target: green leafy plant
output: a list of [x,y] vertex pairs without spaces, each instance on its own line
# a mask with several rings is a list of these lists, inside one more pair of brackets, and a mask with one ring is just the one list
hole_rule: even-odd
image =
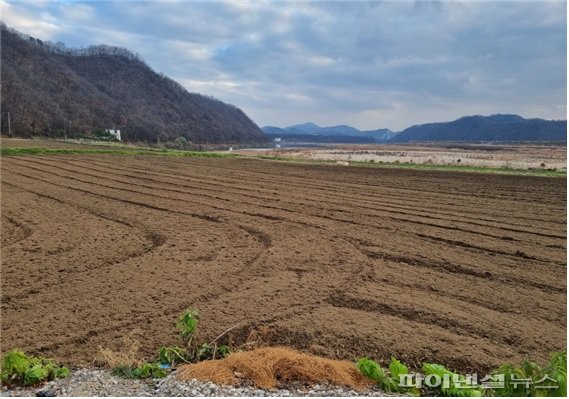
[[[567,397],[567,351],[552,353],[549,363],[543,368],[535,362],[526,359],[518,366],[507,364],[501,366],[490,374],[491,381],[486,380],[484,386],[470,381],[466,377],[450,370],[441,364],[424,363],[422,367],[423,374],[422,381],[423,391],[430,395],[435,389],[445,396],[462,396],[467,397],[490,396],[516,396],[520,397],[539,396]],[[404,386],[400,386],[401,376],[410,375],[408,367],[393,357],[389,366],[389,371],[384,370],[378,363],[367,358],[358,359],[357,366],[362,374],[377,382],[382,389],[389,392],[398,392],[410,395],[418,395],[422,392],[416,387],[408,387],[409,383]]]
[[363,357],[359,359],[356,364],[360,372],[365,376],[377,382],[381,386],[383,385],[386,378],[385,373],[382,367],[376,362],[368,358]]
[[179,318],[176,325],[180,332],[182,339],[186,340],[189,347],[191,345],[195,337],[196,332],[199,320],[199,315],[197,311],[193,310],[186,310]]
[[70,371],[69,370],[67,367],[56,367],[53,371],[53,378],[55,379],[64,378],[68,376]]
[[502,375],[504,376],[504,386],[493,389],[496,396],[567,396],[567,352],[552,353],[549,364],[543,368],[536,363],[527,359],[519,366],[507,364],[501,366],[491,374],[495,379]]
[[361,358],[356,362],[357,367],[363,375],[377,382],[382,389],[389,392],[395,392],[404,393],[411,395],[417,396],[421,393],[416,387],[400,386],[400,376],[404,375],[409,373],[408,367],[392,356],[389,366],[389,372],[387,372],[376,362],[368,358]]
[[198,345],[197,340],[197,330],[199,322],[199,313],[194,310],[186,310],[179,318],[176,325],[180,332],[181,338],[185,341],[186,349],[183,353],[178,347],[170,348],[164,348],[162,360],[167,359],[169,364],[174,358],[180,361],[188,362],[219,358],[227,356],[230,352],[230,348],[226,345],[217,346],[217,340],[230,330],[226,331],[211,342]]
[[391,374],[391,378],[395,380],[399,381],[401,375],[405,375],[409,374],[409,370],[407,366],[402,363],[394,357],[391,357],[391,361],[389,365],[389,369]]
[[223,358],[227,356],[231,353],[231,348],[227,345],[219,345],[221,346],[217,347],[217,353],[218,357]]
[[197,361],[226,357],[230,352],[230,348],[226,345],[217,346],[215,343],[211,344],[204,343],[198,347],[196,358],[197,356]]
[[50,372],[44,365],[40,364],[36,364],[31,367],[24,372],[23,384],[24,386],[34,385],[42,381],[47,379],[50,373]]
[[190,363],[191,361],[188,356],[185,349],[181,348],[177,346],[171,347],[161,347],[159,350],[158,361],[162,364],[167,364],[173,367],[180,363]]
[[14,350],[9,352],[3,357],[2,362],[2,371],[5,373],[22,375],[31,367],[31,363],[29,358],[22,351]]
[[549,365],[545,369],[545,374],[557,381],[558,386],[557,389],[553,390],[549,393],[549,396],[556,396],[567,397],[567,351],[553,353],[551,356]]
[[3,355],[1,363],[1,379],[3,383],[9,386],[16,385],[31,386],[47,380],[66,377],[69,373],[69,369],[65,367],[58,367],[52,360],[38,357],[30,356],[19,350],[13,350]]
[[128,366],[116,366],[111,369],[111,374],[114,376],[125,378],[134,378],[133,375],[133,368]]
[[214,356],[214,352],[212,347],[206,343],[204,343],[198,347],[196,355],[197,360],[204,360],[212,358]]
[[144,363],[134,368],[127,366],[119,366],[112,369],[111,373],[116,376],[132,379],[161,378],[165,377],[168,373],[168,371],[160,366],[160,364],[156,363]]
[[509,364],[501,365],[493,374],[493,376],[500,375],[504,375],[504,388],[495,388],[495,393],[499,396],[548,396],[546,395],[535,395],[535,390],[532,385],[523,383],[523,380],[539,381],[543,376],[543,370],[534,362],[525,359],[520,366],[516,366]]
[[230,352],[229,346],[225,345],[218,345],[216,341],[233,328],[227,330],[209,343],[203,343],[198,346],[197,333],[199,321],[199,315],[197,311],[193,310],[187,310],[177,319],[176,326],[185,345],[184,347],[176,346],[164,346],[160,348],[155,362],[140,364],[139,360],[131,361],[138,350],[138,345],[130,346],[135,348],[134,353],[129,353],[125,356],[119,357],[119,359],[132,359],[127,363],[123,361],[118,362],[114,361],[117,357],[112,351],[104,351],[106,355],[107,363],[109,363],[108,359],[113,360],[112,369],[113,374],[121,377],[142,379],[147,378],[160,378],[164,376],[177,365],[183,363],[190,363],[210,359],[221,358],[227,356]]
[[[437,364],[423,363],[423,372],[427,375],[433,375],[438,377],[440,384],[436,387],[443,395],[448,396],[479,397],[484,395],[484,390],[479,385],[469,385],[465,376],[453,372],[441,365]],[[448,386],[444,383],[448,381]]]
[[138,367],[133,370],[133,374],[134,378],[143,379],[152,377],[153,378],[161,378],[166,376],[169,373],[162,368],[161,368],[159,364],[155,363],[145,363]]

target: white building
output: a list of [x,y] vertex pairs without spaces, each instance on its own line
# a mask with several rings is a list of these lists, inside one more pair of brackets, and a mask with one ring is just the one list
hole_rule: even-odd
[[121,135],[120,130],[109,129],[105,129],[106,132],[114,136],[116,140],[121,141]]

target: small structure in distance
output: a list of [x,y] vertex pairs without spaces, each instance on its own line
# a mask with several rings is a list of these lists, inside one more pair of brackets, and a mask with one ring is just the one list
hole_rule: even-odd
[[121,139],[121,135],[120,130],[114,129],[105,129],[105,132],[111,135],[118,141],[122,141]]

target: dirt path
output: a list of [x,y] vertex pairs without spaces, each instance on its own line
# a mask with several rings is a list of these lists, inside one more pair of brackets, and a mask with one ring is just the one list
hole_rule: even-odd
[[520,360],[527,354],[539,360],[566,346],[566,188],[564,179],[295,164],[247,159],[187,159],[77,155],[2,158],[2,348],[16,347],[82,366],[94,360],[100,346],[117,349],[124,334],[136,329],[146,354],[153,355],[160,345],[177,343],[174,319],[187,307],[201,310],[201,334],[208,339],[240,322],[232,337],[237,342],[243,341],[253,327],[270,326],[269,343],[289,345],[323,355],[350,359],[364,354],[384,359],[393,354],[414,365],[426,360],[465,370],[485,371],[501,362]]

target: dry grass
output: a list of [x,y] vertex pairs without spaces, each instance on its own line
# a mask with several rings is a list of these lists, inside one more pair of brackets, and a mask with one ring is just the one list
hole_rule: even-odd
[[246,339],[244,344],[239,347],[241,349],[251,350],[259,348],[265,346],[269,341],[271,334],[271,329],[267,326],[261,326],[252,329]]
[[288,348],[278,347],[266,347],[249,351],[232,353],[226,359],[205,361],[195,364],[185,365],[180,368],[178,378],[182,380],[196,379],[202,381],[209,381],[219,384],[233,385],[247,379],[259,388],[275,388],[281,383],[294,382],[301,382],[310,384],[327,382],[336,385],[346,386],[358,390],[372,386],[373,382],[360,374],[352,362],[333,360],[305,354]]
[[466,166],[484,168],[506,168],[526,170],[530,168],[539,170],[552,168],[560,170],[567,167],[566,145],[553,146],[531,145],[526,144],[494,145],[479,145],[457,144],[455,148],[451,147],[395,145],[341,146],[333,148],[280,150],[266,153],[257,151],[255,155],[267,155],[308,160],[323,160],[341,162],[345,161],[375,163],[381,162],[390,164],[394,163],[405,164],[444,166]]
[[119,367],[129,367],[134,368],[139,366],[144,361],[139,357],[140,341],[133,336],[139,332],[135,330],[122,338],[123,344],[121,345],[121,349],[116,351],[106,348],[99,347],[99,353],[95,361],[96,364],[113,369]]

